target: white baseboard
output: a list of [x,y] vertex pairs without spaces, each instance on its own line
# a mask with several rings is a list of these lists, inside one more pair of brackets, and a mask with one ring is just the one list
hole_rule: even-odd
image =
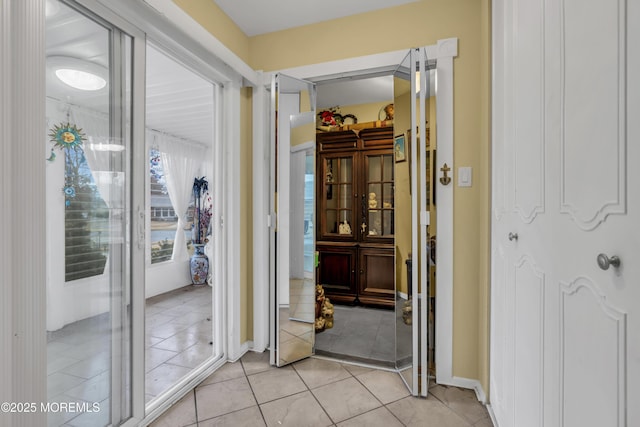
[[230,354],[227,360],[230,362],[235,362],[237,361],[252,348],[253,348],[253,341],[247,341],[243,343],[239,347],[236,352],[237,356],[235,358],[231,358]]
[[443,378],[437,378],[437,383],[447,385],[468,389],[474,390],[478,401],[486,405],[487,401],[487,398],[482,386],[478,380],[459,377]]
[[499,427],[499,425],[496,418],[493,410],[491,405],[487,403],[486,408],[490,416],[492,424],[495,427]]

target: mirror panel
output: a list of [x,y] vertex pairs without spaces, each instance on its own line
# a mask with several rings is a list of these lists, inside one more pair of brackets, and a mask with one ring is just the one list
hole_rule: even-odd
[[[412,271],[412,232],[411,161],[400,161],[396,159],[394,172],[395,176],[395,195],[394,199],[395,211],[396,274],[396,300],[395,304],[396,334],[396,367],[409,389],[413,391],[414,380],[412,376],[414,344],[413,324]],[[415,93],[411,94],[411,56],[409,52],[394,73],[394,133],[396,144],[404,138],[406,153],[412,148],[406,143],[410,141],[409,131],[415,122],[414,113]]]
[[276,192],[277,196],[276,271],[275,301],[277,314],[275,321],[275,365],[282,366],[312,355],[315,336],[315,235],[313,223],[315,216],[315,85],[280,74],[275,77],[276,154],[277,164]]

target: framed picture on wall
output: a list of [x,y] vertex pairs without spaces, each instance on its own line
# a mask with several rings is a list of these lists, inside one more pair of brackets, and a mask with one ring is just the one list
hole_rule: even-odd
[[407,147],[407,142],[404,134],[394,136],[394,154],[395,162],[397,163],[406,161],[408,152]]

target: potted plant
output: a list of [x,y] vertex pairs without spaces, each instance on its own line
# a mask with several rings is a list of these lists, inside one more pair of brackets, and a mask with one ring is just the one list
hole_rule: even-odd
[[193,187],[194,205],[194,221],[192,227],[192,241],[194,248],[194,253],[190,260],[190,272],[192,284],[197,285],[201,285],[206,283],[209,272],[209,261],[204,251],[204,248],[208,240],[212,211],[211,197],[208,192],[208,181],[203,177],[194,179]]

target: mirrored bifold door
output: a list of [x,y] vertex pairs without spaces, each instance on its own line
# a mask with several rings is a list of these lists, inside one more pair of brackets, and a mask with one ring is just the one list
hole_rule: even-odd
[[271,308],[271,365],[283,366],[312,355],[314,351],[315,335],[315,236],[312,224],[315,214],[315,111],[316,89],[314,84],[277,73],[273,78],[271,89],[271,190],[272,197],[270,210],[271,228],[270,292]]
[[428,377],[427,348],[429,330],[427,325],[428,291],[427,227],[430,220],[428,207],[427,154],[427,137],[420,137],[426,134],[426,101],[429,97],[429,74],[427,70],[427,57],[424,49],[415,49],[410,51],[394,73],[394,143],[397,149],[408,149],[410,161],[396,164],[396,245],[401,252],[403,247],[410,247],[410,252],[402,255],[407,258],[406,265],[396,266],[396,368],[414,396],[426,396],[428,392]]
[[54,405],[73,405],[74,411],[52,411],[48,413],[48,425],[118,425],[134,416],[136,395],[133,372],[142,368],[140,358],[134,358],[133,283],[144,284],[143,236],[137,234],[143,224],[143,203],[134,207],[131,200],[143,200],[143,173],[131,170],[132,159],[143,152],[144,139],[134,127],[133,92],[139,81],[134,75],[144,57],[143,35],[103,10],[100,17],[70,3],[52,0],[47,2],[46,31],[46,93],[47,199],[47,323],[48,401]]

